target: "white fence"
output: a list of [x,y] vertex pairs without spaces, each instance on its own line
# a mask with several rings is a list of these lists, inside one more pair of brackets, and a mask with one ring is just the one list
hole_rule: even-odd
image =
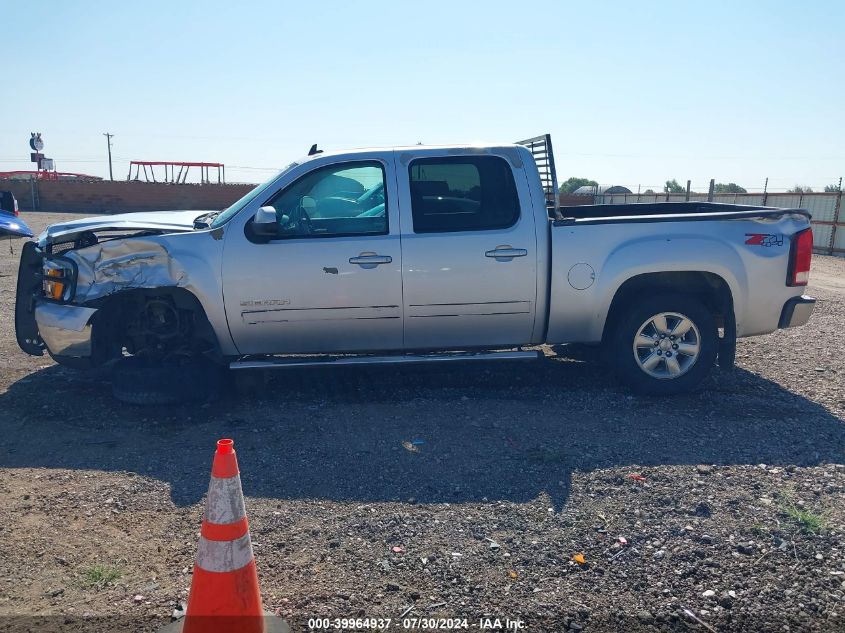
[[[775,193],[715,194],[712,202],[760,206],[806,209],[811,213],[815,253],[845,255],[845,211],[842,211],[843,195],[842,191],[832,193],[809,193],[805,194]],[[675,194],[633,194],[608,194],[595,196],[595,204],[653,203],[660,202],[683,202],[687,199],[685,193]],[[707,193],[690,193],[689,201],[707,201]]]

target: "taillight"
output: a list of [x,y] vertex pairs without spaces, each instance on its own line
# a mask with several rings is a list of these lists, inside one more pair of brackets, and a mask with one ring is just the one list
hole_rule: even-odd
[[14,214],[15,216],[19,216],[19,208],[18,203],[16,199],[13,200],[13,204],[14,210],[13,208]]
[[808,283],[811,264],[813,241],[812,229],[808,228],[800,232],[793,236],[791,244],[789,267],[786,282],[787,286],[804,286]]

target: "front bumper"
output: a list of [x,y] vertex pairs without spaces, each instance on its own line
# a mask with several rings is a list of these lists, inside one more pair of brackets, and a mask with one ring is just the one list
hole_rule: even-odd
[[807,323],[814,309],[816,299],[806,295],[801,295],[803,296],[790,298],[784,305],[781,314],[778,327],[782,329],[792,327],[801,326]]
[[63,304],[45,302],[36,304],[34,312],[39,334],[52,356],[61,356],[81,358],[90,357],[92,353],[90,320],[97,309]]

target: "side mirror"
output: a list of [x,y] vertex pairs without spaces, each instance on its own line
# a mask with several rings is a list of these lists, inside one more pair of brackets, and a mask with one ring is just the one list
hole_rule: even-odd
[[275,208],[271,206],[265,206],[259,208],[253,219],[252,225],[252,229],[255,235],[263,237],[275,237],[278,232],[278,227],[277,214]]

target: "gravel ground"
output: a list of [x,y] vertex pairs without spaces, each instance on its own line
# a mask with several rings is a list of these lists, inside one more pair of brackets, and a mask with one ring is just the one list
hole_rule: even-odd
[[[576,350],[550,349],[545,363],[321,370],[277,374],[259,395],[196,406],[133,408],[111,400],[106,376],[74,372],[23,354],[13,340],[13,300],[20,241],[0,254],[0,525],[0,630],[155,630],[187,596],[214,442],[219,436],[235,438],[265,605],[303,631],[312,616],[384,618],[466,618],[469,630],[479,630],[479,618],[521,618],[527,631],[845,631],[845,367],[841,334],[845,323],[845,260],[816,256],[809,292],[821,299],[809,326],[740,342],[735,371],[715,370],[705,387],[692,395],[662,399],[632,396],[596,365],[582,361]],[[24,214],[36,231],[68,215]]]

